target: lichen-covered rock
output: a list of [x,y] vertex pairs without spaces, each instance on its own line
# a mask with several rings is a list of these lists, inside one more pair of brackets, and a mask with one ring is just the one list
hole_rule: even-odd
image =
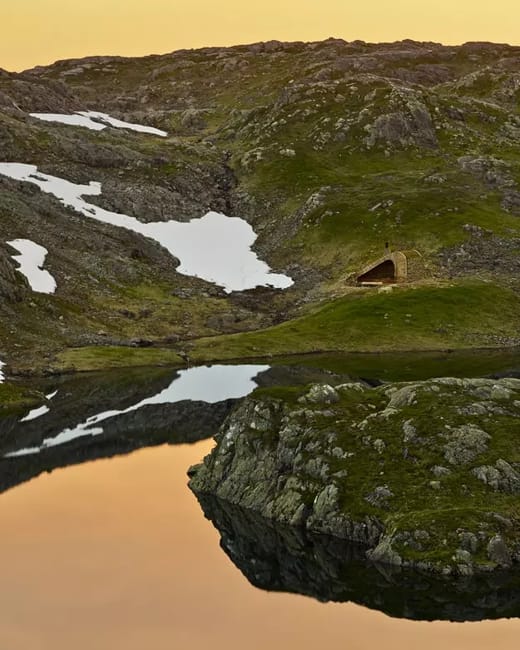
[[388,509],[388,500],[395,495],[393,493],[387,486],[378,486],[369,494],[365,496],[365,500],[370,504],[379,508]]
[[520,474],[507,462],[502,459],[498,459],[494,466],[484,466],[478,467],[473,470],[474,475],[485,484],[497,491],[514,494],[520,494]]
[[398,409],[412,404],[416,398],[416,388],[414,384],[396,389],[392,389],[388,391],[391,396],[391,398],[386,408],[394,409]]
[[367,146],[371,148],[380,143],[388,145],[396,145],[400,147],[417,146],[435,147],[438,143],[437,137],[430,112],[425,105],[418,102],[409,105],[407,111],[399,111],[378,116],[372,125],[367,126],[368,136],[366,140]]
[[[449,575],[456,574],[468,576],[491,567],[505,567],[520,559],[520,524],[515,497],[519,490],[519,461],[520,379],[468,379],[442,378],[425,381],[350,390],[317,385],[287,392],[287,399],[265,395],[248,398],[231,414],[217,437],[217,446],[201,465],[193,469],[190,486],[197,494],[210,494],[278,522],[365,544],[371,560],[405,566],[420,566]],[[493,416],[467,415],[466,406],[483,403],[501,406]]]
[[444,447],[444,455],[446,460],[453,465],[467,464],[475,459],[487,449],[487,444],[490,439],[490,435],[475,425],[462,425],[462,426],[451,429],[444,436],[449,440]]
[[396,566],[401,566],[403,562],[399,554],[395,551],[389,538],[384,537],[375,548],[368,551],[367,554],[368,559],[373,561]]
[[465,531],[459,534],[460,543],[463,550],[464,550],[471,554],[475,554],[478,550],[480,545],[478,537],[475,534]]
[[339,401],[339,397],[337,391],[332,386],[325,384],[314,384],[309,390],[301,399],[302,403],[321,404],[331,404]]
[[490,560],[501,567],[509,568],[512,564],[512,559],[510,550],[501,535],[495,535],[489,542],[487,548],[487,553]]

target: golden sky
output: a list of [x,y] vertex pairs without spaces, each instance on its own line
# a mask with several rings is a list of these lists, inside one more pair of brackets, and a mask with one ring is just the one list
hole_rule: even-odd
[[46,64],[58,59],[98,54],[117,54],[134,56],[208,45],[228,45],[273,39],[286,40],[319,40],[333,35],[347,40],[390,41],[406,38],[454,43],[477,40],[519,43],[520,3],[516,0],[360,0],[266,0],[259,2],[232,0],[0,0],[0,67],[11,70],[20,70],[39,64]]

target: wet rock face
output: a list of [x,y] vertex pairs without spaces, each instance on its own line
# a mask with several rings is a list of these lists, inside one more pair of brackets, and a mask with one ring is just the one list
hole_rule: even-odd
[[501,380],[440,378],[421,382],[372,387],[354,383],[336,386],[316,385],[288,394],[287,400],[248,398],[232,413],[220,431],[214,452],[192,471],[191,488],[198,494],[210,494],[277,522],[365,544],[373,561],[465,576],[494,567],[504,567],[520,560],[520,522],[516,516],[515,496],[520,489],[520,466],[518,454],[518,425],[520,418],[520,380],[510,378]]

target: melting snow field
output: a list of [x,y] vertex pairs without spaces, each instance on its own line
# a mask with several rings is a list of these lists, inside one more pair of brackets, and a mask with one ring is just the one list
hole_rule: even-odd
[[[186,400],[215,403],[230,399],[236,399],[244,397],[251,393],[258,386],[254,379],[259,373],[269,370],[270,366],[266,365],[239,365],[235,366],[215,365],[208,367],[199,367],[181,370],[169,386],[155,396],[143,400],[123,410],[115,410],[104,412],[89,418],[84,422],[71,429],[66,429],[55,437],[45,439],[40,447],[28,448],[6,454],[4,457],[16,457],[38,453],[45,449],[67,443],[80,437],[101,435],[105,429],[98,424],[111,418],[136,411],[147,405],[170,404]],[[41,407],[40,413],[33,411],[20,422],[25,422],[45,414],[50,410],[46,407]],[[56,393],[47,397],[52,398]]]
[[60,178],[38,172],[37,166],[17,163],[0,163],[0,174],[16,180],[29,182],[36,185],[44,192],[54,195],[66,206],[74,209],[84,215],[102,222],[127,229],[156,241],[181,261],[177,271],[182,274],[199,278],[222,286],[227,292],[247,290],[259,286],[270,286],[281,289],[289,288],[294,281],[286,275],[271,273],[269,266],[250,249],[257,237],[252,227],[244,219],[230,217],[216,212],[210,212],[200,219],[194,219],[185,224],[177,221],[144,223],[133,217],[105,210],[84,200],[84,196],[101,196],[101,183],[91,181],[88,185],[76,184]]
[[53,294],[57,286],[55,279],[49,272],[43,269],[46,257],[48,253],[47,249],[27,239],[18,239],[6,242],[20,253],[19,255],[12,255],[13,259],[18,262],[19,266],[17,270],[26,277],[33,291],[48,294]]
[[33,117],[43,121],[60,123],[73,126],[79,126],[98,131],[104,130],[107,126],[160,136],[161,137],[167,137],[169,133],[153,127],[126,122],[112,117],[105,113],[93,111],[79,111],[73,114],[33,113],[29,114]]

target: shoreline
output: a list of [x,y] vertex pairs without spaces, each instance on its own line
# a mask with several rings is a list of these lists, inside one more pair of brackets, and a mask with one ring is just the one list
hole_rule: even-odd
[[[257,355],[223,356],[181,356],[175,348],[150,346],[146,348],[136,348],[124,346],[102,346],[65,348],[60,354],[74,353],[86,350],[96,353],[105,350],[128,351],[129,357],[138,350],[140,357],[144,357],[136,363],[111,363],[109,359],[105,365],[100,358],[95,360],[100,365],[93,368],[93,365],[61,367],[52,366],[33,371],[27,370],[11,371],[7,362],[4,372],[6,382],[57,376],[65,376],[77,374],[130,369],[135,368],[156,368],[165,367],[173,369],[181,369],[206,365],[260,362],[289,360],[300,358],[309,359],[328,356],[332,356],[343,359],[365,357],[375,358],[396,355],[404,356],[421,355],[456,355],[460,354],[477,355],[481,353],[512,354],[520,354],[520,344],[509,346],[448,347],[432,348],[392,348],[375,350],[371,349],[341,350],[327,348],[309,351],[289,351],[285,353],[267,355],[263,354]],[[151,361],[148,357],[149,351],[156,357],[158,352],[164,352],[166,357],[173,352],[182,361],[177,363],[164,360]]]

